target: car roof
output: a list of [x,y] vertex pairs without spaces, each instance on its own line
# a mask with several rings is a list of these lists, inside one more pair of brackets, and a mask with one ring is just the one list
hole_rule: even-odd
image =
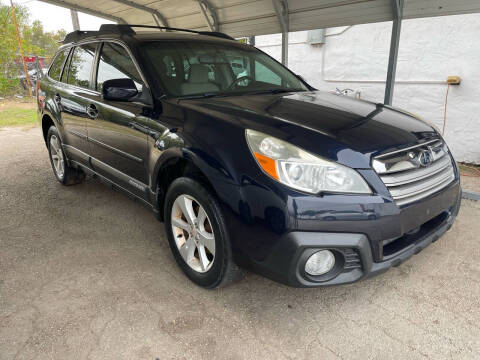
[[200,35],[180,33],[162,33],[158,32],[154,33],[148,32],[131,35],[121,35],[113,33],[109,34],[94,35],[83,37],[81,40],[65,43],[58,48],[57,53],[67,48],[73,47],[78,44],[83,44],[91,42],[106,41],[118,40],[130,46],[134,46],[138,44],[138,42],[163,41],[190,41],[210,43],[215,43],[238,47],[249,47],[251,46],[239,42],[235,40],[234,41],[205,35]]
[[[126,41],[126,42],[134,40],[141,41],[166,40],[183,40],[212,41],[236,43],[235,39],[223,33],[206,31],[198,31],[187,29],[170,28],[141,25],[129,25],[103,24],[98,31],[82,31],[78,30],[67,34],[64,40],[62,41],[64,45],[69,45],[82,42],[94,41],[110,39],[117,39]],[[134,31],[133,28],[139,28],[140,30]],[[160,31],[161,28],[168,31]]]

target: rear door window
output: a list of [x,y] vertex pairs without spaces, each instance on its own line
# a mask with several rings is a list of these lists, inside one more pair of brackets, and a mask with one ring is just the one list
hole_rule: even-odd
[[63,66],[65,62],[65,60],[68,55],[70,49],[66,49],[62,51],[58,53],[58,54],[55,58],[50,68],[48,75],[53,79],[59,81]]
[[74,47],[73,54],[71,57],[70,64],[68,72],[68,84],[69,84],[85,88],[89,88],[91,72],[95,55],[96,43],[92,43]]

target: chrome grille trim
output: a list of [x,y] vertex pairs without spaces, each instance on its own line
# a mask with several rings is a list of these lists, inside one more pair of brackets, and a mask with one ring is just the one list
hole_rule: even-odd
[[[419,200],[432,194],[444,188],[455,179],[454,168],[446,146],[441,139],[435,139],[413,147],[409,147],[376,157],[372,162],[372,166],[388,189],[396,204],[400,206]],[[419,158],[420,154],[426,150],[431,153],[433,161],[430,165],[424,167],[420,165]]]
[[415,147],[408,147],[403,150],[397,150],[387,154],[383,154],[378,156],[373,160],[372,165],[374,169],[378,174],[395,173],[418,168],[418,162],[408,156],[411,153],[415,153],[421,148],[430,149],[432,153],[433,159],[435,161],[441,158],[447,154],[448,150],[443,142],[437,139],[416,145]]
[[379,155],[375,158],[378,159],[386,157],[389,157],[394,154],[408,151],[409,150],[417,148],[420,146],[422,146],[434,143],[443,142],[439,139],[435,139],[435,140],[426,141],[426,142],[398,150],[390,152],[385,154]]
[[428,167],[420,168],[408,171],[392,174],[394,175],[385,175],[381,177],[386,186],[397,186],[421,180],[428,177],[432,176],[440,172],[451,165],[451,160],[447,157],[443,157]]
[[455,177],[452,169],[452,172],[451,177],[433,187],[428,190],[421,193],[419,193],[408,198],[403,199],[396,201],[395,201],[397,205],[401,206],[421,199],[426,197],[439,191],[448,185],[453,181]]
[[453,176],[453,172],[449,167],[438,174],[430,178],[423,181],[419,181],[410,183],[405,185],[390,187],[390,192],[392,196],[396,199],[402,199],[411,196],[420,192],[426,191],[434,187],[438,184],[443,182]]

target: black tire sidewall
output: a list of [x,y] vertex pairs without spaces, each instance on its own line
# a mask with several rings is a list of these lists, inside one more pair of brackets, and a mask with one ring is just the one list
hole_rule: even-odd
[[[62,141],[60,137],[57,129],[55,126],[51,126],[48,131],[47,136],[47,144],[49,155],[50,162],[55,176],[58,181],[63,184],[65,184],[67,176],[67,161],[62,146]],[[58,139],[64,160],[64,172],[63,177],[59,177],[53,163],[50,146],[50,139],[52,135],[55,135]]]
[[[165,227],[170,247],[178,264],[184,272],[193,282],[202,287],[211,288],[217,287],[221,283],[227,269],[228,263],[231,259],[231,248],[225,221],[219,203],[211,193],[202,185],[198,182],[189,178],[183,177],[175,180],[170,186],[167,192],[164,209]],[[189,195],[193,197],[205,210],[212,226],[215,238],[215,256],[214,261],[210,269],[204,273],[200,273],[192,269],[183,259],[178,250],[174,237],[171,224],[171,212],[173,204],[176,198],[182,194]]]

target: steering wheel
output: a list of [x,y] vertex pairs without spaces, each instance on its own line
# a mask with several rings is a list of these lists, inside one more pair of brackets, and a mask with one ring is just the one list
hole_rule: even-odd
[[254,80],[251,76],[245,75],[246,76],[242,76],[234,80],[228,87],[228,89],[232,89],[240,82],[246,80],[254,81]]

